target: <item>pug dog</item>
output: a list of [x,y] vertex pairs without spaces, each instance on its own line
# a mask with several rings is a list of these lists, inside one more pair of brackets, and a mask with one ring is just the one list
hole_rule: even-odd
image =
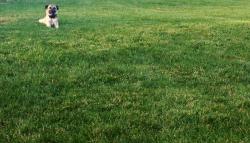
[[59,23],[57,13],[59,9],[58,5],[50,4],[46,5],[45,6],[45,14],[46,14],[44,18],[40,19],[39,18],[39,23],[45,24],[48,27],[55,28],[59,28]]

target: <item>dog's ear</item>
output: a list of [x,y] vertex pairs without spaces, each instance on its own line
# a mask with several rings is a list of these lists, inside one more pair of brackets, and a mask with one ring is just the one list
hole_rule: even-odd
[[45,5],[45,9],[47,9],[49,5]]
[[56,6],[57,10],[59,10],[59,6],[57,4]]

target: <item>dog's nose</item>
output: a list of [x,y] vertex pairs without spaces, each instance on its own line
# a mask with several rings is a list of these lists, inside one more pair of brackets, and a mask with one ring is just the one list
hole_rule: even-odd
[[53,7],[52,12],[56,12],[56,8],[54,8]]
[[49,12],[50,13],[55,13],[56,11],[56,9],[52,8],[54,9],[50,9]]

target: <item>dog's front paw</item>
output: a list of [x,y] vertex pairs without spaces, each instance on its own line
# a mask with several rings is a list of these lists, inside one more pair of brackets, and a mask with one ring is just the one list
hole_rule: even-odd
[[43,20],[44,19],[39,19],[38,22],[40,23],[44,23]]

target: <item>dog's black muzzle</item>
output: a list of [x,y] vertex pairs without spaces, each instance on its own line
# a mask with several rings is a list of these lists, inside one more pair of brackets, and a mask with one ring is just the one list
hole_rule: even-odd
[[49,17],[51,18],[55,18],[57,16],[56,11],[56,9],[54,8],[50,10],[49,11]]

